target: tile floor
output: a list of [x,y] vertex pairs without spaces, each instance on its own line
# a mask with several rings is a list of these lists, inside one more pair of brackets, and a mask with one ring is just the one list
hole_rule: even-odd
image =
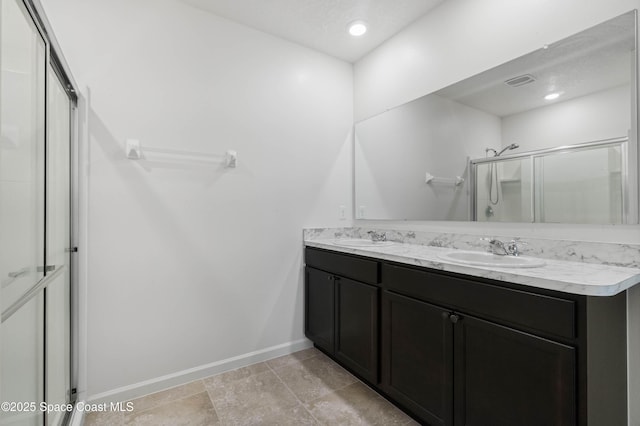
[[349,425],[418,425],[412,419],[369,388],[317,349],[312,348],[193,382],[133,400],[134,410],[128,413],[117,412],[91,413],[86,416],[84,425],[172,425]]

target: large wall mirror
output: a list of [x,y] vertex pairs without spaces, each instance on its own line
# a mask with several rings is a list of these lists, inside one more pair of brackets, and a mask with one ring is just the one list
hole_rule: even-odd
[[489,221],[615,224],[638,223],[637,77],[636,32],[636,11],[632,11],[438,91],[357,123],[355,127],[355,206],[357,219]]

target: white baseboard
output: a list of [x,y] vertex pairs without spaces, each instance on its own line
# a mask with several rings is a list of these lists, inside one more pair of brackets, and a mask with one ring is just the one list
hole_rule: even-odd
[[295,341],[289,342],[230,358],[181,371],[119,388],[98,394],[89,396],[86,402],[97,403],[107,403],[132,400],[139,397],[210,376],[271,359],[312,347],[312,342],[307,339],[302,339]]

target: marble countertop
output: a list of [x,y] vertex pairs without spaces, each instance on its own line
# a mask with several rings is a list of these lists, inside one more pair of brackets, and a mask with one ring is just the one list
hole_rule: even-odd
[[304,242],[306,246],[319,248],[401,263],[496,280],[514,283],[533,287],[589,296],[611,296],[622,292],[640,282],[640,269],[599,264],[546,259],[544,266],[533,268],[504,268],[473,266],[455,263],[439,259],[439,255],[453,251],[454,249],[396,242],[389,246],[371,247],[346,247],[335,244],[336,239],[321,239],[307,238]]

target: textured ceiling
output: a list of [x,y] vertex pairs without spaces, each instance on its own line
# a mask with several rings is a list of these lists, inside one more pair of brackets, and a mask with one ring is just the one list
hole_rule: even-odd
[[[186,3],[220,16],[325,53],[350,62],[354,62],[411,23],[445,0],[180,0]],[[348,24],[356,20],[362,20],[368,23],[368,32],[360,37],[350,36],[347,31]]]

